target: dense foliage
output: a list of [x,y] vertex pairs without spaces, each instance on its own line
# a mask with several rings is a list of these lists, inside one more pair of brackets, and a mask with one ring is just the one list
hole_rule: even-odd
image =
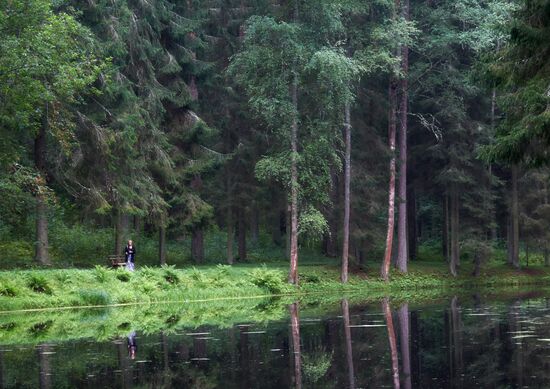
[[[549,265],[546,240],[548,219],[548,158],[550,111],[550,2],[546,0],[335,1],[321,0],[270,1],[266,0],[146,1],[17,0],[0,2],[0,266],[22,261],[63,266],[101,264],[110,252],[121,254],[125,239],[133,238],[143,247],[147,264],[186,260],[226,262],[291,258],[290,282],[298,283],[298,253],[304,249],[333,258],[342,254],[342,281],[347,280],[348,256],[352,267],[366,267],[383,259],[384,236],[393,237],[395,209],[397,252],[394,260],[401,271],[407,271],[407,261],[420,258],[448,259],[451,275],[459,274],[461,261],[474,261],[474,274],[506,246],[509,264],[520,267],[522,251],[540,254]],[[390,261],[392,244],[389,238],[385,258]]]

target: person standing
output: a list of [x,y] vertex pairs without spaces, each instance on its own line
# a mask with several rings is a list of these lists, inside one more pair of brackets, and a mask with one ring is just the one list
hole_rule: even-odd
[[130,271],[134,271],[134,267],[136,250],[132,240],[128,240],[128,242],[125,248],[125,252],[126,268]]

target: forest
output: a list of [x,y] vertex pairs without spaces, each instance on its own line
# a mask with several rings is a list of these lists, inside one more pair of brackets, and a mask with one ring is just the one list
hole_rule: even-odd
[[121,254],[128,238],[137,242],[137,265],[178,265],[285,262],[290,284],[298,284],[300,263],[322,258],[340,269],[340,281],[347,282],[350,273],[367,269],[373,277],[388,280],[390,272],[407,273],[410,265],[422,260],[440,263],[451,276],[480,272],[494,262],[517,269],[535,265],[550,266],[550,36],[550,0],[99,0],[5,0],[0,2],[0,267],[4,269],[106,265],[108,254]]

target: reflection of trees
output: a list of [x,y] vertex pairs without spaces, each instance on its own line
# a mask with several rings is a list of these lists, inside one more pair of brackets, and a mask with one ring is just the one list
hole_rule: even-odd
[[399,389],[400,387],[398,360],[397,348],[396,337],[394,329],[393,320],[388,298],[387,297],[382,300],[382,306],[385,318],[388,333],[388,337],[390,348],[391,357],[392,365],[392,369],[393,381],[395,389]]
[[350,321],[349,308],[349,304],[347,299],[343,299],[341,302],[343,319],[344,321],[344,328],[346,351],[346,356],[348,375],[349,388],[354,389],[355,387],[354,367],[353,362],[353,354],[351,334]]
[[42,344],[37,347],[39,363],[39,385],[40,389],[48,389],[52,387],[51,378],[51,366],[50,362],[51,346],[47,344]]
[[453,387],[463,387],[463,376],[462,374],[464,365],[463,362],[463,344],[462,331],[463,333],[461,314],[458,305],[457,297],[455,295],[451,300],[448,322],[449,355],[449,376]]
[[400,331],[400,341],[403,372],[404,385],[405,389],[411,389],[411,373],[410,350],[410,338],[409,311],[408,304],[406,303],[399,308],[398,315]]
[[4,365],[3,350],[0,349],[0,389],[4,389],[5,388],[4,381]]
[[293,356],[294,354],[294,387],[297,389],[301,389],[302,385],[301,358],[300,338],[299,307],[297,301],[289,306],[291,325],[292,351]]

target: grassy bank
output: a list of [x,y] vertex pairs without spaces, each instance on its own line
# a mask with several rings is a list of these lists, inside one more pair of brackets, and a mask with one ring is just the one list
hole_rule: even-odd
[[440,262],[413,262],[408,275],[394,273],[388,284],[378,278],[378,265],[352,272],[349,283],[342,285],[339,281],[339,270],[337,265],[324,263],[304,265],[300,267],[300,288],[286,284],[286,263],[273,263],[268,266],[244,265],[231,266],[221,265],[177,269],[173,267],[141,267],[135,273],[124,270],[112,270],[98,265],[93,269],[37,270],[0,271],[0,311],[49,308],[143,304],[158,302],[185,302],[206,300],[279,295],[300,296],[306,294],[340,294],[346,292],[359,294],[365,299],[378,299],[385,296],[403,300],[414,299],[427,299],[471,289],[481,290],[499,287],[514,288],[532,285],[550,285],[550,269],[542,267],[531,267],[516,271],[503,264],[489,265],[479,277],[472,277],[469,265],[462,265],[461,276],[454,278],[449,276],[445,266]]

